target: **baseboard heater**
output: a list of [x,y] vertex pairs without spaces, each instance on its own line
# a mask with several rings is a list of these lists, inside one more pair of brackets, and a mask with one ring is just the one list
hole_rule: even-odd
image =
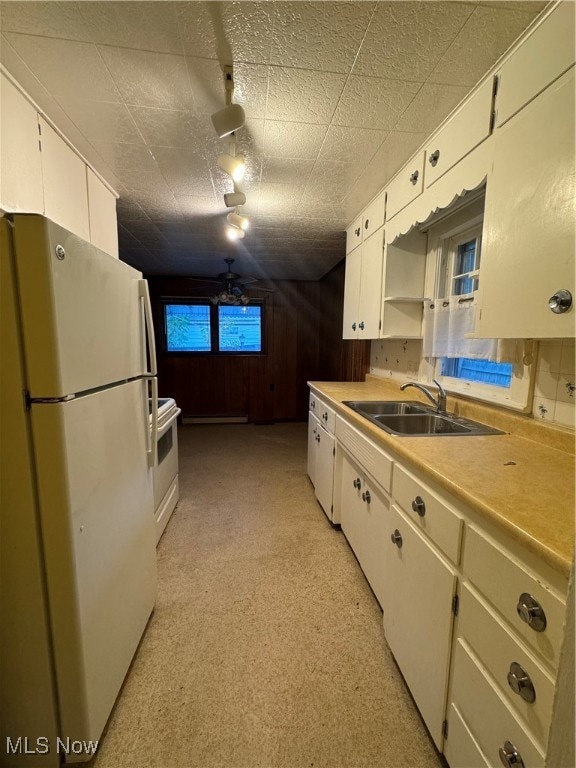
[[182,417],[182,424],[206,424],[229,423],[248,423],[248,418],[245,414],[244,416],[210,416],[202,417],[186,416]]

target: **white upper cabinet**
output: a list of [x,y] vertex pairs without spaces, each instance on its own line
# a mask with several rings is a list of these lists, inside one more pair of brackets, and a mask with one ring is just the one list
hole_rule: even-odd
[[85,240],[90,241],[90,231],[86,174],[86,165],[83,161],[55,130],[40,115],[39,120],[41,132],[41,154],[44,190],[45,215],[52,220]]
[[361,248],[355,248],[346,256],[344,298],[343,323],[343,339],[356,339],[358,336],[358,308],[360,292],[360,286],[362,259]]
[[424,166],[424,152],[421,152],[409,161],[409,163],[405,166],[391,183],[387,190],[387,219],[391,218],[419,195],[422,193],[423,188]]
[[362,243],[362,216],[358,216],[355,220],[347,229],[346,244],[346,253],[349,253]]
[[118,238],[115,196],[89,167],[86,167],[88,196],[90,235],[91,242],[97,247],[109,254],[118,257]]
[[380,322],[382,287],[382,273],[384,238],[384,230],[382,227],[346,256],[343,325],[343,339],[373,339],[378,338]]
[[485,139],[489,136],[491,129],[494,84],[493,80],[487,80],[470,99],[466,101],[428,145],[426,151],[425,183],[427,188]]
[[0,73],[0,94],[2,119],[0,125],[0,165],[1,169],[0,182],[0,207],[7,212],[17,212],[44,213],[44,201],[41,157],[40,152],[37,111],[23,95],[4,74]]
[[533,98],[569,68],[575,62],[575,7],[573,2],[561,2],[553,10],[504,64],[500,72],[500,81],[497,105],[497,116],[496,125],[501,126]]
[[364,241],[368,238],[384,224],[385,216],[385,193],[381,192],[370,204],[363,213],[362,220],[362,235]]
[[575,296],[575,274],[574,201],[576,196],[574,165],[574,72],[572,68],[496,131],[493,171],[488,179],[483,238],[483,252],[480,270],[479,310],[477,316],[476,335],[488,338],[521,338],[574,337],[575,313],[573,304],[566,312],[555,313],[550,305],[560,303],[564,290]]

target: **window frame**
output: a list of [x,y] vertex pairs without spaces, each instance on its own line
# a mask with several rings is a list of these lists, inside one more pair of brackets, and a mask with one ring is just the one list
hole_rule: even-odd
[[[219,346],[219,306],[230,306],[215,304],[208,297],[184,297],[162,296],[160,300],[161,308],[161,351],[163,355],[172,356],[181,356],[208,357],[212,356],[223,357],[238,356],[243,357],[267,355],[266,342],[266,316],[264,299],[250,299],[249,303],[241,306],[256,306],[260,307],[261,351],[250,350],[244,351],[233,350],[227,351],[220,351]],[[176,304],[199,306],[207,306],[209,310],[210,332],[210,341],[211,349],[203,351],[189,350],[168,350],[167,318],[166,311],[166,306]]]
[[[442,296],[454,277],[452,268],[456,250],[453,246],[452,255],[447,252],[451,240],[454,247],[459,242],[465,242],[472,232],[479,233],[481,247],[482,237],[484,199],[482,198],[462,208],[428,228],[426,294],[437,300],[445,300],[452,295]],[[496,385],[456,378],[442,374],[442,358],[426,358],[427,379],[430,384],[435,379],[439,381],[447,392],[526,413],[531,411],[535,377],[535,352],[531,349],[526,352],[522,361],[514,363],[510,387],[506,388]],[[477,296],[478,284],[476,290],[469,294],[461,294],[462,299]],[[481,281],[481,268],[477,277]]]

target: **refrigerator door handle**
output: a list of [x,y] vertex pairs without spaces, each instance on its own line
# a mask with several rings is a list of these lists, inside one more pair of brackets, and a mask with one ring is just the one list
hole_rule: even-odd
[[156,376],[157,372],[156,351],[152,312],[147,279],[139,279],[139,296],[143,301],[145,322],[144,329],[147,344],[149,360],[149,366],[150,370],[145,373],[151,376]]
[[[158,419],[158,384],[156,376],[145,376],[143,380],[145,388],[144,407],[145,421],[146,449],[148,464],[149,467],[154,467],[157,462]],[[149,393],[148,388],[148,381],[151,385],[151,398],[152,406],[151,413],[149,413],[148,400]]]

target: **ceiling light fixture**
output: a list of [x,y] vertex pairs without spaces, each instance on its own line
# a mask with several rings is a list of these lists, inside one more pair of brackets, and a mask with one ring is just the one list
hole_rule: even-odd
[[244,177],[246,168],[245,159],[243,155],[234,156],[230,154],[220,154],[217,159],[218,166],[225,172],[233,178],[234,182],[240,182]]
[[242,107],[238,104],[232,104],[232,97],[234,89],[233,70],[232,66],[224,66],[225,93],[226,107],[211,116],[212,123],[219,138],[223,138],[231,134],[242,127],[245,122],[245,113]]
[[241,230],[245,231],[249,228],[250,222],[247,218],[238,214],[238,212],[232,212],[227,215],[227,220],[230,225]]
[[235,208],[244,205],[246,202],[246,197],[244,193],[243,193],[236,190],[232,193],[224,194],[224,200],[226,207],[231,208]]
[[227,238],[233,241],[238,240],[244,238],[245,234],[244,230],[236,227],[237,226],[229,226],[226,231]]

